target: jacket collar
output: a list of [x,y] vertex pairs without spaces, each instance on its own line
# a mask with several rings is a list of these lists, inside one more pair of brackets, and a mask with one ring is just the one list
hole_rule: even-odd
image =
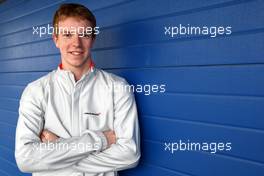
[[[89,69],[92,73],[93,71],[94,73],[95,65],[92,59],[91,59],[89,63],[87,63],[91,65],[89,65]],[[65,70],[63,68],[62,61],[58,66],[58,70]]]
[[[72,85],[74,85],[79,82],[83,82],[81,81],[84,80],[89,75],[90,75],[89,77],[93,75],[95,75],[95,66],[92,60],[87,64],[91,64],[89,66],[89,70],[85,73],[82,75],[81,79],[76,82],[74,78],[74,74],[69,70],[64,70],[63,67],[62,63],[59,64],[57,69],[57,73],[61,76],[63,77],[63,79],[69,80],[70,78],[70,83],[71,81]],[[89,73],[93,73],[94,74],[89,74]],[[87,82],[87,79],[86,80]]]

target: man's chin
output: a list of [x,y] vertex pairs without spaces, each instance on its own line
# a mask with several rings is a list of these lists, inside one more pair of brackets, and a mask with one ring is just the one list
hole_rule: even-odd
[[87,63],[87,61],[80,61],[76,62],[72,62],[71,65],[76,68],[80,68],[85,66]]
[[88,58],[78,57],[68,57],[68,58],[64,60],[66,61],[65,64],[66,64],[70,66],[71,67],[78,68],[85,67],[83,66],[88,65],[89,61],[89,58],[87,59]]

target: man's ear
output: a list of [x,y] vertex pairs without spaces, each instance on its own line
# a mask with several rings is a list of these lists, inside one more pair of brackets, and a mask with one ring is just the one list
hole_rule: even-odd
[[57,35],[53,33],[52,36],[54,42],[57,48],[59,48],[58,39],[58,35]]

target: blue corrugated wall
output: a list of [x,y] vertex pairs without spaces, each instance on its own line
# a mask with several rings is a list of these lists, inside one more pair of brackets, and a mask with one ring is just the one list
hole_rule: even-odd
[[[147,175],[172,176],[264,176],[264,170],[264,4],[264,0],[110,0],[79,0],[73,2],[78,2],[88,6],[96,15],[100,32],[93,51],[93,55],[96,65],[126,78],[130,84],[166,84],[166,93],[153,93],[147,96],[142,93],[136,93],[142,137],[142,157],[140,165],[135,169],[120,173],[125,176],[143,176]],[[41,37],[32,34],[32,27],[46,25],[51,22],[53,14],[61,3],[74,1],[44,0],[40,1],[26,0],[8,0],[0,5],[0,175],[7,176],[27,175],[20,172],[17,168],[14,158],[15,129],[18,115],[17,111],[21,94],[26,84],[56,68],[59,62],[59,52],[55,47],[49,35]],[[180,24],[199,26],[232,26],[232,34],[213,38],[208,36],[185,36],[170,37],[164,34],[164,26],[176,26]],[[164,143],[175,142],[180,140],[202,142],[232,142],[232,151],[223,151],[213,154],[201,151],[177,151],[172,154],[164,149]]]

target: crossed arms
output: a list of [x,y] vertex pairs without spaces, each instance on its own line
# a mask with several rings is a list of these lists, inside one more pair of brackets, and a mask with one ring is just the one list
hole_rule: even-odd
[[[118,171],[130,168],[136,166],[140,158],[139,135],[139,130],[136,107],[134,97],[129,93],[124,93],[116,96],[115,105],[115,110],[114,131],[95,131],[87,130],[79,137],[75,137],[64,139],[59,137],[50,131],[43,129],[44,123],[44,112],[42,107],[41,90],[35,90],[37,89],[41,89],[39,85],[31,85],[26,88],[20,100],[19,115],[19,119],[17,124],[16,137],[16,145],[15,156],[19,169],[24,172],[36,172],[57,170],[69,167],[79,172],[95,173],[102,172]],[[72,143],[77,143],[91,144],[91,147],[85,150],[74,150],[70,147],[62,150],[51,150],[47,148],[41,148],[42,143],[51,142],[55,144],[68,144],[69,147]]]

